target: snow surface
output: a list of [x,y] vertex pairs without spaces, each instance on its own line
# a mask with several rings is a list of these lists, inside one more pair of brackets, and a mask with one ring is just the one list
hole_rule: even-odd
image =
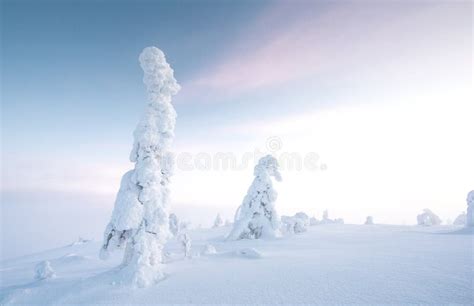
[[[86,304],[132,304],[213,303],[269,304],[286,303],[338,304],[347,303],[370,304],[427,304],[438,305],[450,303],[474,305],[473,288],[473,229],[450,226],[422,226],[354,225],[330,224],[309,227],[307,232],[269,240],[262,239],[225,241],[231,226],[187,231],[192,240],[191,258],[184,259],[182,246],[176,238],[171,240],[165,245],[166,261],[165,272],[167,276],[158,284],[142,289],[134,289],[115,282],[114,268],[120,264],[122,257],[120,252],[113,252],[109,261],[101,261],[96,257],[101,244],[95,241],[74,244],[40,253],[0,262],[1,277],[0,305],[24,304],[53,305]],[[34,279],[36,264],[48,260],[57,278],[38,281]],[[201,255],[210,243],[215,247],[216,253]]]

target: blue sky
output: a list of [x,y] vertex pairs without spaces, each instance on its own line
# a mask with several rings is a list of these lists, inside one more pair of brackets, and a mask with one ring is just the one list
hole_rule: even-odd
[[[473,188],[472,173],[474,169],[472,135],[472,6],[471,2],[431,1],[203,1],[2,1],[2,193],[3,217],[15,223],[22,214],[39,229],[41,222],[29,214],[28,205],[35,205],[36,215],[43,211],[40,206],[68,205],[58,218],[72,221],[77,211],[93,217],[87,223],[50,240],[51,246],[79,235],[98,236],[110,213],[121,175],[132,166],[127,160],[132,141],[132,132],[144,108],[146,99],[138,56],[144,47],[154,44],[164,51],[182,88],[174,100],[178,116],[174,148],[176,152],[203,153],[231,152],[239,159],[246,152],[265,151],[268,139],[276,136],[283,145],[282,152],[316,152],[327,166],[327,171],[283,171],[284,181],[278,185],[280,212],[286,215],[301,210],[319,216],[325,208],[353,223],[363,222],[368,214],[385,223],[413,223],[417,212],[426,207],[432,208],[446,219],[454,219],[465,207],[465,194]],[[219,211],[228,219],[242,199],[252,178],[252,164],[239,170],[177,171],[173,179],[173,209],[197,223],[209,224]],[[56,231],[64,225],[52,222],[49,230]],[[27,240],[27,230],[15,233]],[[8,255],[32,251],[24,248]]]

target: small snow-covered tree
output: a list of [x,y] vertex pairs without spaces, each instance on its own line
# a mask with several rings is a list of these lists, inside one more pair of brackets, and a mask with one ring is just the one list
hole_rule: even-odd
[[220,227],[224,225],[224,222],[220,214],[217,214],[216,219],[215,219],[213,227],[215,228]]
[[130,156],[130,161],[136,163],[134,169],[129,171],[123,176],[112,216],[104,234],[104,242],[101,251],[101,258],[106,258],[109,251],[116,247],[126,247],[121,271],[125,274],[124,278],[129,280],[135,285],[142,287],[150,285],[163,277],[161,266],[163,245],[169,236],[168,201],[169,195],[168,185],[172,170],[172,158],[169,149],[173,137],[176,118],[176,113],[171,103],[172,96],[176,94],[180,88],[173,75],[173,71],[167,62],[164,53],[156,47],[146,47],[139,56],[139,61],[144,73],[143,79],[148,92],[148,101],[145,113],[134,132],[134,144]]
[[242,203],[236,212],[234,226],[227,239],[234,240],[248,238],[253,239],[257,239],[261,237],[274,237],[279,235],[279,219],[274,205],[277,198],[277,192],[274,190],[271,177],[274,177],[277,181],[281,181],[278,162],[273,156],[268,155],[261,158],[254,169],[254,173],[255,177]]
[[344,224],[344,219],[342,218],[330,219],[329,216],[328,210],[325,210],[323,213],[323,217],[321,221],[320,220],[320,224]]
[[474,190],[473,190],[469,192],[467,198],[467,202],[468,208],[467,206],[466,225],[468,227],[474,227]]
[[49,261],[42,261],[35,266],[35,279],[38,280],[43,280],[52,278],[56,277],[54,270],[53,270]]
[[310,226],[314,226],[319,224],[321,222],[315,217],[311,217],[310,220]]
[[217,252],[216,248],[212,245],[211,244],[207,244],[204,249],[202,253],[205,255],[212,255],[217,253]]
[[418,225],[427,226],[441,225],[441,219],[429,209],[424,209],[422,214],[418,215],[417,218]]
[[188,234],[184,233],[180,235],[180,241],[183,249],[184,255],[185,258],[189,258],[191,253],[190,254],[191,248],[191,239]]
[[293,216],[283,216],[281,217],[281,221],[287,233],[302,233],[307,231],[307,227],[310,225],[310,219],[308,215],[306,213],[302,212],[298,212]]
[[329,217],[328,210],[324,210],[323,215],[323,220],[328,221],[326,220],[330,220]]
[[180,230],[180,223],[178,218],[175,213],[171,213],[169,216],[169,225],[170,231],[175,237],[179,234]]
[[460,225],[465,226],[467,222],[467,216],[465,212],[463,212],[458,216],[457,216],[453,223],[455,225]]
[[367,216],[365,223],[365,225],[372,225],[374,224],[373,219],[373,217],[371,216]]

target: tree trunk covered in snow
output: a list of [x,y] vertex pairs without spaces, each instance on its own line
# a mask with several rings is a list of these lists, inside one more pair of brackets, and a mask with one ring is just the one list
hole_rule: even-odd
[[169,235],[168,203],[169,193],[168,185],[172,170],[172,158],[168,150],[174,135],[176,113],[171,103],[171,99],[180,89],[173,75],[173,71],[167,62],[164,53],[156,47],[146,47],[140,55],[139,61],[144,73],[143,80],[146,86],[148,94],[148,102],[145,113],[134,132],[134,144],[130,156],[130,160],[135,163],[135,168],[124,175],[121,182],[121,186],[117,196],[113,213],[104,235],[104,243],[101,253],[101,257],[107,257],[108,251],[116,247],[126,247],[123,263],[123,271],[126,271],[126,277],[136,285],[144,287],[162,278],[161,264],[163,246]]
[[270,237],[275,237],[279,232],[279,218],[274,206],[277,196],[277,192],[273,189],[271,177],[273,176],[280,182],[281,176],[278,170],[278,162],[273,156],[267,155],[259,160],[259,162],[255,167],[254,172],[255,178],[246,195],[241,206],[237,210],[235,218],[234,226],[227,239],[233,240],[238,239],[248,238],[252,239],[259,238],[263,236]]

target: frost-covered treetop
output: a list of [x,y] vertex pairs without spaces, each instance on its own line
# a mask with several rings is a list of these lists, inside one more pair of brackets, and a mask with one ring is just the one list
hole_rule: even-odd
[[277,181],[281,181],[282,180],[281,175],[278,169],[279,165],[277,159],[271,155],[266,155],[260,159],[258,163],[255,167],[254,170],[254,174],[256,177],[260,177],[264,175],[273,176]]
[[467,198],[467,202],[468,206],[470,206],[474,207],[474,190],[473,190],[469,192]]
[[160,155],[159,159],[163,172],[167,173],[171,172],[170,157],[166,152],[174,136],[174,129],[177,116],[175,110],[171,104],[171,97],[179,91],[180,87],[175,78],[173,70],[167,62],[164,53],[159,49],[155,47],[146,47],[139,56],[139,61],[144,73],[143,81],[146,86],[148,94],[148,106],[145,113],[134,132],[134,146],[130,155],[130,161],[135,162],[139,159],[144,159],[150,156]]
[[140,55],[139,58],[140,65],[144,72],[143,82],[145,83],[149,94],[160,94],[166,96],[175,95],[181,89],[174,76],[174,72],[166,60],[165,54],[158,48],[152,46],[144,49]]

